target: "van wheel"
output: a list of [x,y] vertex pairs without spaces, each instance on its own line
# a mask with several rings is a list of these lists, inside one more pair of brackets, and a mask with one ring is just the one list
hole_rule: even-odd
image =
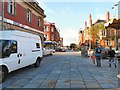
[[[0,83],[3,82],[4,82],[8,75],[8,72],[6,68],[4,67],[2,67],[0,71]],[[2,70],[2,71],[1,72],[1,70]]]
[[52,53],[49,54],[52,56]]
[[41,60],[39,59],[37,59],[34,65],[36,68],[40,66]]

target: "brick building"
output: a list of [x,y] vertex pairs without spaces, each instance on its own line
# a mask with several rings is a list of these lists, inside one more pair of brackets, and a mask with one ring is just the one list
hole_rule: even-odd
[[[105,26],[107,31],[106,34],[107,32],[107,36],[109,43],[107,44],[111,45],[111,43],[113,43],[115,46],[117,50],[117,46],[118,48],[120,45],[120,26],[119,28],[120,19],[115,19],[115,18],[111,20],[106,23],[105,22]],[[114,39],[114,40],[113,41],[113,39]],[[112,42],[111,41],[112,39]]]
[[[97,45],[98,44],[103,47],[107,47],[105,48],[111,47],[109,46],[115,47],[115,38],[113,40],[112,36],[114,35],[115,36],[116,34],[115,29],[107,29],[103,28],[105,29],[100,29],[97,34],[98,36],[99,37],[90,36],[92,37],[91,41],[91,45],[93,48],[95,46],[92,46],[93,45]],[[91,19],[92,19],[90,15],[89,19],[90,17],[90,25],[92,31],[93,28],[92,27],[96,26],[94,25],[99,25],[103,24],[103,26],[106,22],[110,21],[110,14],[108,11],[106,15],[106,20],[102,20],[100,19],[96,20],[96,22],[91,25]]]
[[[31,33],[36,34],[40,36],[42,40],[43,43],[44,39],[44,18],[46,17],[44,13],[44,10],[40,7],[38,2],[35,0],[32,1],[34,2],[30,2],[26,0],[23,0],[23,2],[17,2],[17,0],[6,0],[8,1],[4,2],[4,30],[18,30]],[[1,17],[2,19],[1,14],[2,12],[0,12],[0,26],[1,24]],[[0,10],[2,10],[2,9],[0,6]],[[0,28],[1,30],[1,25]],[[1,5],[1,1],[0,4]]]
[[107,47],[111,46],[115,48],[117,46],[117,42],[115,42],[119,39],[117,38],[120,38],[119,33],[120,31],[118,30],[113,29],[115,28],[106,28],[99,30],[100,31],[96,34],[100,37],[96,37],[91,34],[90,34],[93,29],[94,26],[97,25],[103,24],[104,26],[105,23],[110,21],[110,14],[108,11],[106,15],[106,20],[103,20],[99,19],[95,21],[97,22],[93,23],[92,22],[92,18],[91,13],[89,17],[90,27],[89,26],[88,28],[86,23],[88,22],[85,22],[85,28],[84,33],[85,43],[89,45],[88,46],[91,48],[94,48],[98,42],[102,47],[104,47],[109,48]]
[[45,41],[46,46],[48,43],[50,46],[50,48],[54,48],[55,50],[56,46],[59,46],[60,44],[60,34],[58,30],[55,25],[55,23],[51,23],[46,21],[44,23],[44,36],[46,40]]

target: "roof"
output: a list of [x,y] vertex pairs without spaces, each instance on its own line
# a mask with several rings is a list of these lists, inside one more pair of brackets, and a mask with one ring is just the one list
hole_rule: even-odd
[[57,42],[55,41],[44,41],[44,44],[48,45],[53,44],[57,44]]
[[102,23],[106,23],[106,20],[104,20],[98,19],[93,25]]
[[35,12],[36,11],[39,13],[45,18],[47,16],[44,14],[44,10],[40,7],[38,2],[35,0],[26,0],[25,3],[26,3],[32,7],[34,10],[35,8]]
[[120,19],[113,18],[115,19],[113,19],[103,25],[107,28],[112,27],[110,28],[120,29]]

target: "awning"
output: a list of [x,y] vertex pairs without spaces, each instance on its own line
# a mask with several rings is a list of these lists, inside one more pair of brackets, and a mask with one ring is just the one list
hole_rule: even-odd
[[48,45],[51,44],[57,44],[55,45],[59,44],[55,41],[44,41],[44,44]]
[[120,29],[120,19],[115,19],[117,18],[113,19],[110,21],[104,24],[105,28],[109,28],[109,27],[117,29]]

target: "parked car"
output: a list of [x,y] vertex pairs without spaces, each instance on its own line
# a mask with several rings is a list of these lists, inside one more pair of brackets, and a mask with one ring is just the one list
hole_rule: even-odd
[[62,47],[61,50],[61,52],[66,52],[66,48]]
[[116,56],[120,62],[120,50],[116,50],[116,52],[115,50]]
[[120,54],[120,50],[116,50],[115,52],[116,54]]
[[43,48],[43,54],[44,56],[48,55],[52,55],[53,54],[53,50],[48,48]]
[[58,48],[54,51],[59,52],[63,49],[59,48]]
[[55,53],[55,50],[53,49],[50,50],[54,53]]
[[61,48],[57,48],[56,51],[59,52],[66,52],[66,48],[62,47]]
[[0,69],[0,82],[3,82],[7,77],[9,73],[20,68],[25,67],[29,65],[35,64],[34,65],[35,67],[39,67],[43,56],[42,51],[41,39],[40,38],[38,35],[31,34],[29,33],[16,30],[12,31],[11,30],[7,31],[7,30],[5,31],[0,31],[0,48],[1,52],[0,53],[0,68],[2,67],[2,70]]
[[108,55],[109,49],[105,48],[101,48],[102,50],[102,58],[104,59],[108,58]]

